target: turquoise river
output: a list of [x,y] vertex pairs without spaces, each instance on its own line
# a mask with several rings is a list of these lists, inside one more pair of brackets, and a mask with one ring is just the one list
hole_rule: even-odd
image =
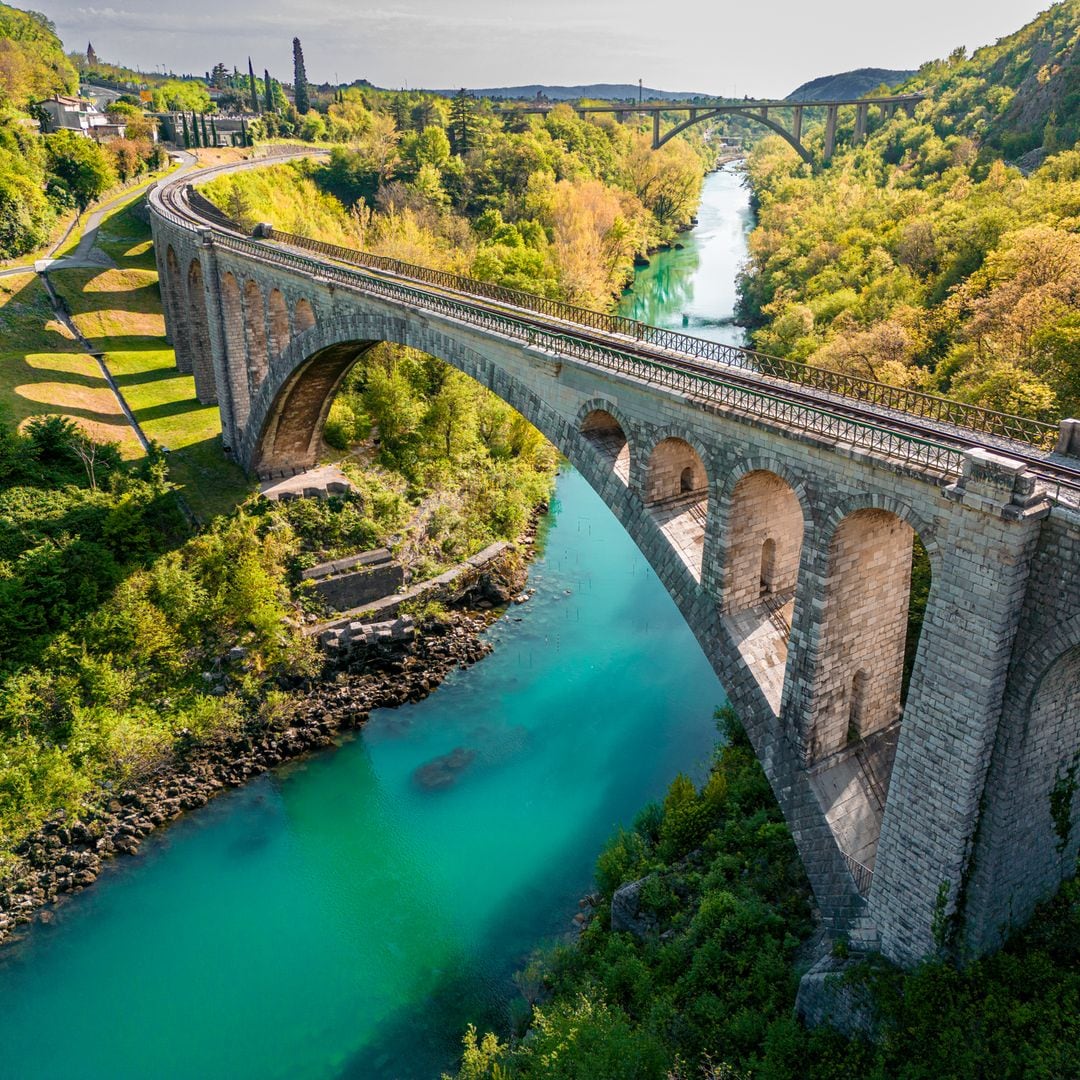
[[[514,608],[488,632],[495,652],[417,705],[375,714],[365,730],[339,747],[263,776],[149,839],[138,858],[117,860],[93,886],[0,955],[0,1078],[51,1078],[432,1078],[454,1064],[466,1022],[503,1027],[520,1001],[511,978],[533,949],[568,933],[604,839],[662,792],[680,769],[701,779],[714,744],[713,712],[724,692],[654,574],[580,475],[568,470],[560,477],[542,554],[531,567],[532,601]],[[721,171],[708,177],[697,229],[641,273],[623,308],[640,318],[738,342],[729,317],[750,215],[738,175]],[[421,791],[411,779],[417,767],[461,745],[477,749],[479,761],[449,790]]]

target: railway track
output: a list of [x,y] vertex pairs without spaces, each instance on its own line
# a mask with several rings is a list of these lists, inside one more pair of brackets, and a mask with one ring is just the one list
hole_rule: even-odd
[[[448,304],[523,331],[529,341],[535,335],[537,344],[551,344],[580,359],[602,357],[606,368],[610,357],[625,357],[629,363],[627,373],[683,391],[705,404],[721,404],[753,414],[784,419],[785,413],[805,421],[794,425],[814,433],[844,437],[845,431],[878,432],[881,438],[868,437],[869,446],[888,456],[902,443],[919,448],[909,459],[946,477],[958,473],[963,452],[977,447],[1020,461],[1043,482],[1051,498],[1074,507],[1080,505],[1080,466],[1026,441],[909,414],[895,408],[867,402],[829,390],[809,389],[797,382],[766,374],[751,366],[760,355],[747,350],[722,347],[727,355],[747,358],[747,365],[709,360],[642,342],[630,333],[603,332],[576,319],[552,317],[506,299],[478,295],[440,282],[466,280],[285,234],[253,240],[225,215],[181,183],[165,184],[152,191],[152,205],[192,231],[211,230],[227,243],[267,259],[307,265],[322,277],[332,268],[352,279],[346,282],[378,293],[381,287],[407,294],[408,300],[437,309]],[[635,326],[640,325],[559,304],[560,309],[593,319]],[[485,285],[485,290],[532,302],[548,302]],[[237,170],[236,164],[205,170],[199,178]],[[973,415],[1002,415],[959,405]],[[915,395],[948,406],[948,400]],[[697,341],[685,335],[670,335],[678,340]],[[1002,418],[1030,425],[1022,418]],[[769,403],[755,410],[754,403]]]

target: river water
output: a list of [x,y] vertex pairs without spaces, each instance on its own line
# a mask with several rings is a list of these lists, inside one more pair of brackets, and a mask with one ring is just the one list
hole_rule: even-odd
[[[724,692],[654,573],[579,475],[567,470],[559,479],[543,552],[531,569],[536,595],[489,630],[495,652],[468,671],[458,671],[422,704],[376,713],[363,733],[332,750],[257,779],[148,840],[139,858],[117,860],[88,891],[60,908],[55,920],[0,956],[0,1077],[9,1078],[289,1077],[431,1078],[454,1063],[464,1025],[504,1026],[517,999],[511,976],[535,947],[567,933],[604,839],[665,789],[678,770],[702,778],[714,743],[713,712]],[[738,342],[736,329],[715,322],[730,312],[749,219],[746,195],[730,172],[708,177],[697,230],[641,274],[624,310],[663,323]],[[477,750],[477,763],[449,790],[424,791],[411,778],[419,766],[461,745]]]

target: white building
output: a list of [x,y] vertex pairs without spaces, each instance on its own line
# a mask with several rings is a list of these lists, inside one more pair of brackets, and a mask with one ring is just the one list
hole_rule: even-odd
[[37,103],[47,119],[43,125],[46,131],[73,130],[100,142],[124,136],[126,127],[123,123],[117,123],[107,115],[98,111],[94,104],[87,99],[56,94]]

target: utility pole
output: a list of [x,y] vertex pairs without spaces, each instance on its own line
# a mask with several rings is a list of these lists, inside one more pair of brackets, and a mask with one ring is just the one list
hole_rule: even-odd
[[639,77],[639,105],[642,104],[643,98],[643,80]]

